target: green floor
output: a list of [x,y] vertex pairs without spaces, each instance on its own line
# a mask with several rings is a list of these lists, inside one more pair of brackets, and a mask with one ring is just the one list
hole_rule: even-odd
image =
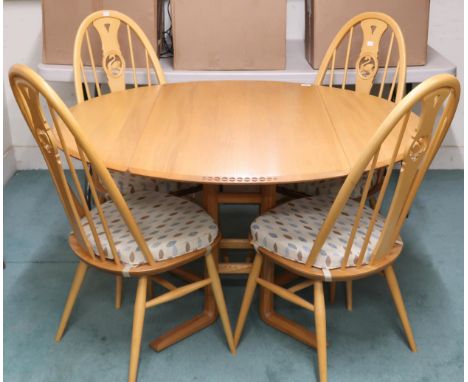
[[[126,281],[123,308],[117,312],[113,307],[113,277],[96,271],[89,272],[70,320],[69,328],[60,344],[54,343],[54,336],[76,264],[76,259],[67,246],[66,238],[69,228],[47,172],[43,171],[23,171],[16,174],[4,188],[4,257],[7,263],[4,272],[4,381],[126,381],[132,321],[132,304],[135,287],[134,280]],[[412,354],[406,345],[398,318],[383,278],[378,276],[355,283],[355,303],[353,313],[344,309],[344,290],[339,288],[335,305],[327,306],[328,352],[329,381],[461,381],[463,377],[463,171],[433,171],[428,173],[402,234],[405,244],[405,251],[396,264],[396,270],[414,331],[419,351]],[[267,326],[259,319],[256,304],[250,312],[243,337],[235,357],[229,354],[220,322],[157,354],[147,346],[152,339],[201,310],[202,294],[194,295],[150,310],[146,316],[139,370],[139,381],[282,381],[317,381],[317,358],[314,350]],[[245,277],[222,279],[231,320],[234,324],[242,297]],[[244,221],[248,221],[254,212],[247,207],[228,207],[223,210],[226,223],[223,229],[235,233]],[[279,300],[278,310],[313,329],[313,314]],[[312,290],[307,288],[302,295],[312,297]]]

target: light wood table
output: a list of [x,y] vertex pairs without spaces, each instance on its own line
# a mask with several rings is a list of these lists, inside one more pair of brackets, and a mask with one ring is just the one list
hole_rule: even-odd
[[[261,210],[265,211],[274,206],[276,200],[275,185],[279,183],[310,181],[346,175],[354,162],[382,121],[393,108],[393,104],[375,97],[344,90],[289,83],[271,82],[220,81],[170,84],[154,87],[143,87],[98,97],[72,108],[73,113],[109,168],[141,175],[178,181],[204,183],[204,206],[214,219],[218,221],[218,187],[223,184],[238,185],[253,184],[261,186]],[[209,325],[216,319],[216,309],[210,291],[206,289],[204,312],[152,342],[154,350],[160,350]],[[309,345],[315,346],[315,334],[274,311],[272,294],[264,289],[261,293],[261,316],[267,323]],[[381,150],[379,162],[383,166],[390,158],[395,136],[391,136]],[[274,278],[272,263],[266,261],[263,272],[266,279]]]

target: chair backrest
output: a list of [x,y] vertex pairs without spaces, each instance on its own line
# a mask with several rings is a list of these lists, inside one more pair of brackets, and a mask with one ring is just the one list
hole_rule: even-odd
[[[148,264],[154,264],[154,260],[134,218],[111,176],[96,152],[90,145],[83,133],[78,123],[61,99],[47,83],[36,73],[26,65],[15,65],[10,69],[9,76],[10,84],[19,107],[37,143],[46,162],[53,181],[73,231],[81,247],[89,253],[90,259],[106,262],[111,255],[115,264],[120,265],[120,259],[116,251],[115,242],[98,196],[95,178],[90,174],[88,163],[92,165],[93,170],[107,193],[114,203],[127,227],[143,254]],[[84,192],[70,153],[72,150],[82,163],[85,175],[90,187],[92,198],[109,245],[111,254],[107,253],[99,237],[96,226],[86,202]],[[69,183],[62,165],[61,150],[69,168],[71,181]],[[88,223],[93,240],[87,237],[83,227]]]
[[[90,83],[94,83],[97,96],[101,96],[105,91],[103,84],[107,84],[109,92],[124,90],[127,83],[133,82],[134,87],[139,87],[138,79],[144,76],[140,81],[146,81],[147,85],[152,85],[152,74],[154,73],[159,84],[166,82],[163,70],[155,52],[149,40],[141,28],[129,17],[119,12],[111,10],[102,10],[91,14],[83,20],[77,32],[74,45],[73,59],[75,90],[78,102],[83,102],[85,98],[85,90],[88,99],[92,97],[94,88],[90,88]],[[142,67],[144,72],[137,70],[137,66]],[[131,72],[126,73],[126,67],[131,68]],[[91,66],[85,68],[87,62]],[[126,76],[132,77],[126,81]]]
[[[355,68],[355,91],[387,98],[391,101],[393,97],[397,102],[404,96],[406,81],[406,49],[404,37],[396,21],[386,14],[375,12],[367,12],[355,16],[344,25],[332,41],[322,61],[315,83],[321,85],[346,87],[350,68]],[[336,70],[338,62],[344,61],[343,71],[338,74]],[[389,87],[384,85],[390,80],[389,74],[393,70],[393,75]],[[360,51],[352,49],[360,44]],[[392,64],[397,67],[389,69]]]
[[[460,84],[454,76],[442,74],[428,79],[403,98],[386,118],[370,141],[368,147],[359,157],[339,192],[319,232],[306,264],[312,266],[349,199],[353,190],[366,171],[366,181],[359,206],[354,217],[354,223],[347,242],[345,253],[341,267],[346,268],[351,251],[357,232],[365,233],[356,265],[362,266],[367,250],[370,238],[374,233],[375,225],[385,197],[389,203],[388,211],[385,215],[382,229],[378,234],[377,242],[368,260],[371,265],[386,255],[398,239],[400,231],[427,170],[438,150],[449,128],[458,104],[460,93]],[[379,153],[388,142],[389,148],[392,155],[371,219],[363,219],[363,211],[373,175],[379,162]],[[401,160],[395,187],[388,187],[396,163]],[[416,129],[407,131],[409,119],[416,120]],[[413,113],[420,109],[419,117]]]

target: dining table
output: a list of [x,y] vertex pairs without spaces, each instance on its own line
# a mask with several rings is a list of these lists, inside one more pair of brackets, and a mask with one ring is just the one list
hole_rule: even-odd
[[[90,142],[108,169],[144,176],[180,182],[203,184],[203,206],[217,223],[221,186],[236,186],[254,185],[260,189],[258,200],[263,213],[276,205],[276,185],[320,180],[346,176],[383,121],[395,106],[393,102],[370,95],[340,88],[295,83],[262,81],[201,81],[137,87],[97,97],[73,106],[71,110]],[[205,288],[204,311],[152,341],[150,346],[159,351],[213,323],[217,317],[214,299],[209,288]],[[285,317],[275,310],[273,294],[264,288],[260,291],[260,316],[266,323],[315,348],[315,333]],[[397,129],[390,135],[380,149],[377,167],[383,167],[390,162],[398,135]],[[274,266],[266,258],[262,271],[264,280],[274,280]],[[409,138],[417,125],[417,116],[411,116],[405,139]],[[249,241],[238,242],[227,239],[223,248],[241,248]],[[70,154],[78,155],[70,136],[67,144]],[[229,203],[229,196],[223,200]]]

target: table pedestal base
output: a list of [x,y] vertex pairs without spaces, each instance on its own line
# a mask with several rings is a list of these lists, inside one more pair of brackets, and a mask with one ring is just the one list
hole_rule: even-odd
[[[274,294],[265,288],[260,287],[260,299],[259,310],[260,316],[265,323],[309,346],[316,348],[316,336],[314,332],[274,311]],[[265,257],[262,272],[262,278],[267,281],[274,282],[274,264],[272,261]],[[286,275],[291,276],[287,272]]]
[[[154,350],[158,352],[207,327],[215,322],[218,315],[214,298],[210,284],[204,290],[204,311],[191,319],[177,326],[168,332],[150,342],[150,347]],[[206,210],[212,217],[216,216],[215,222],[218,222],[217,209],[216,186],[209,185],[204,187],[203,194],[203,203]],[[197,277],[190,272],[180,269],[173,272],[178,276],[186,279],[191,282]],[[218,264],[219,254],[218,248],[213,248],[212,254],[215,262]],[[205,269],[205,278],[207,273]]]
[[170,346],[199,331],[207,327],[216,321],[218,315],[208,310],[206,310],[193,318],[177,326],[165,334],[157,338],[150,343],[150,347],[157,352],[161,351]]
[[[149,346],[158,352],[209,326],[217,320],[217,312],[213,296],[209,286],[205,290],[205,307],[204,311],[191,319],[177,326],[168,332],[152,341]],[[264,288],[260,288],[260,315],[265,323],[293,337],[307,345],[316,348],[316,337],[314,332],[274,311],[273,304],[273,294]],[[208,213],[218,222],[218,186],[214,185],[205,185],[203,197],[204,206]],[[272,185],[261,186],[261,212],[263,213],[275,206],[276,198],[276,187]],[[263,279],[273,282],[274,278],[274,265],[270,260],[265,259],[263,270]],[[236,268],[234,271],[225,272],[226,265],[223,264],[222,273],[244,273],[248,266],[252,264],[244,264],[245,267],[240,270]],[[282,278],[282,283],[286,283],[294,279],[293,275],[286,273]],[[218,262],[218,252],[216,249],[213,253],[216,262]],[[222,242],[221,247],[224,247],[226,243]],[[241,245],[236,242],[237,246]]]
[[290,336],[303,343],[316,349],[317,348],[315,332],[310,330],[299,324],[293,321],[274,311],[269,313],[261,316],[261,317],[265,323],[282,332]]

